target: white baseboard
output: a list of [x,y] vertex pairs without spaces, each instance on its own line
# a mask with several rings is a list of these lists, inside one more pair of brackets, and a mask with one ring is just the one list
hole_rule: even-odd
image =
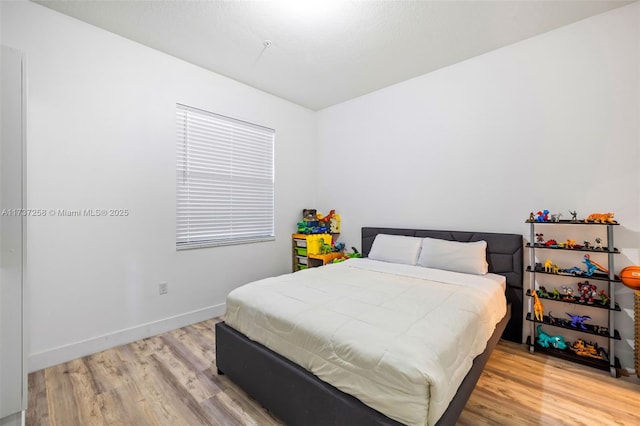
[[30,354],[28,358],[28,371],[32,372],[115,347],[159,334],[219,316],[225,313],[225,304],[213,306],[148,323],[93,338],[44,351]]
[[23,411],[8,416],[3,418],[0,418],[0,426],[24,426],[25,424],[25,411]]

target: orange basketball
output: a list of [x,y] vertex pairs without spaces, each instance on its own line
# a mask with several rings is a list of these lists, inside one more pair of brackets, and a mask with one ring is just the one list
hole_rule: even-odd
[[619,275],[621,280],[626,286],[635,290],[640,290],[640,266],[628,266],[621,270]]

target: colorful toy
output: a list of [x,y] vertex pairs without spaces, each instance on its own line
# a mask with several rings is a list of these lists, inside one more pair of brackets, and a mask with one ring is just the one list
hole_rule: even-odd
[[334,215],[335,214],[335,210],[330,210],[329,214],[328,215],[323,217],[324,216],[320,213],[317,213],[316,215],[318,222],[320,222],[326,224],[327,224]]
[[585,301],[589,304],[594,304],[594,297],[596,294],[597,286],[591,284],[587,281],[577,283],[580,296],[579,302],[584,303]]
[[352,248],[352,253],[345,253],[344,257],[338,259],[334,259],[332,263],[338,263],[346,260],[352,258],[362,258],[362,254],[354,247],[352,245],[351,250]]
[[557,349],[563,350],[567,348],[567,345],[565,341],[563,336],[557,335],[559,336],[551,336],[543,331],[541,325],[538,325],[537,329],[538,333],[538,341],[537,339],[539,345],[545,348],[549,348],[551,346]]
[[329,244],[325,243],[325,239],[321,237],[320,242],[320,253],[323,254],[327,254],[333,251],[333,248],[331,244]]
[[572,320],[570,324],[570,326],[576,328],[577,328],[579,325],[581,329],[586,330],[588,330],[587,329],[584,324],[585,321],[587,321],[591,320],[591,317],[586,315],[585,316],[575,315],[567,313],[567,314]]
[[330,220],[330,232],[333,233],[340,233],[340,227],[341,219],[339,214],[334,214],[332,218]]
[[549,295],[545,287],[544,286],[540,286],[538,291],[537,292],[539,296],[545,298],[549,298]]
[[591,276],[596,271],[600,271],[606,274],[610,271],[594,261],[591,260],[589,254],[585,254],[583,258],[583,262],[587,267],[587,271],[582,274],[585,276]]
[[[313,209],[303,209],[303,220],[298,222],[297,223],[297,232],[300,234],[323,234],[329,232],[339,233],[339,216],[335,214],[335,210],[330,211],[329,215],[325,216]],[[337,221],[334,225],[333,219],[337,216]],[[333,227],[337,227],[336,232],[333,231]],[[330,232],[330,226],[332,227]]]
[[599,348],[597,344],[592,342],[586,342],[581,339],[577,339],[574,343],[570,348],[576,355],[594,358],[603,360],[608,359],[608,356],[603,348]]
[[580,276],[584,273],[583,272],[579,267],[576,266],[571,268],[558,269],[558,274],[565,275]]
[[311,228],[312,227],[308,226],[308,222],[304,221],[301,221],[297,222],[297,232],[300,234],[304,234],[309,233],[309,232]]
[[351,248],[353,252],[354,253],[348,254],[349,259],[350,258],[362,258],[362,254],[358,252],[358,250],[354,247],[352,246]]
[[606,223],[615,224],[618,222],[613,219],[614,218],[614,214],[610,212],[608,213],[594,213],[589,215],[584,221],[586,223]]
[[601,300],[600,301],[601,305],[605,306],[609,304],[610,299],[609,297],[604,290],[599,290],[601,291],[597,294],[599,295]]
[[322,234],[327,232],[327,227],[319,225],[319,221],[301,221],[297,223],[297,232],[301,234]]
[[560,291],[556,288],[554,288],[551,294],[550,299],[559,300],[561,299]]
[[534,315],[537,320],[541,322],[543,322],[544,312],[544,307],[540,301],[538,295],[536,291],[533,291],[532,294],[534,301],[533,307],[534,311]]
[[544,264],[544,272],[548,272],[550,273],[552,269],[552,261],[549,259],[547,259]]
[[549,220],[549,216],[548,218],[549,212],[549,210],[546,210],[545,208],[545,210],[537,212],[537,215],[535,219],[536,222],[548,222]]
[[557,243],[556,240],[552,239],[547,241],[546,240],[545,246],[548,247],[554,248],[557,247]]
[[562,300],[569,301],[574,301],[574,297],[573,296],[574,292],[573,288],[566,286],[562,286],[563,293],[564,295],[562,298]]
[[564,244],[564,248],[571,249],[573,249],[576,242],[575,240],[567,239]]
[[543,234],[541,233],[536,233],[536,244],[540,245],[544,245],[545,241],[544,242]]
[[627,266],[620,271],[620,278],[624,285],[636,291],[640,290],[640,266]]

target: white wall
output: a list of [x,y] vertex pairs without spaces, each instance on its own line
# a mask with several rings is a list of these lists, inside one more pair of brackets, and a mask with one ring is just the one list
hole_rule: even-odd
[[[489,53],[321,111],[318,115],[318,162],[340,180],[318,179],[318,208],[335,208],[341,213],[343,224],[342,242],[359,247],[360,226],[391,226],[521,233],[528,236],[528,228],[524,223],[530,212],[545,209],[569,216],[568,211],[576,209],[582,218],[593,212],[613,211],[623,225],[615,230],[616,244],[624,253],[615,259],[620,267],[639,262],[640,208],[639,57],[639,7],[636,3]],[[632,368],[632,291],[619,285],[617,299],[627,310],[616,317],[625,340],[615,347],[625,367]]]
[[[129,209],[129,217],[33,217],[28,221],[28,293],[30,333],[30,371],[223,313],[225,298],[230,289],[252,280],[290,271],[290,235],[303,207],[314,205],[315,197],[303,177],[312,170],[307,162],[297,161],[300,152],[310,151],[315,144],[315,114],[311,111],[29,2],[2,2],[2,43],[25,51],[28,69],[28,207],[34,209]],[[276,242],[175,252],[175,104],[179,102],[276,129]],[[158,283],[168,280],[169,294],[158,296]]]

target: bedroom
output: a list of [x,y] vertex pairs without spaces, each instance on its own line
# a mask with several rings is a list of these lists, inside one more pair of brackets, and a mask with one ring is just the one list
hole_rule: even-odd
[[[224,314],[225,295],[242,283],[290,271],[290,235],[303,207],[337,208],[343,216],[343,241],[358,246],[361,226],[403,226],[528,234],[524,221],[531,210],[614,211],[625,230],[616,238],[628,264],[640,263],[640,173],[638,33],[638,3],[633,3],[319,111],[313,111],[132,42],[31,2],[2,2],[2,43],[25,51],[29,75],[28,132],[28,206],[59,209],[129,208],[131,217],[102,220],[86,218],[46,218],[28,221],[29,370],[33,371],[110,347]],[[176,101],[276,128],[276,241],[267,243],[175,252],[175,106]],[[617,352],[624,366],[633,369],[632,348],[624,341]],[[632,339],[633,320],[620,314],[618,321],[625,339]],[[620,288],[619,299],[631,307],[630,290]],[[159,282],[168,282],[168,295],[158,296]],[[300,161],[300,152],[314,152],[312,161]]]

